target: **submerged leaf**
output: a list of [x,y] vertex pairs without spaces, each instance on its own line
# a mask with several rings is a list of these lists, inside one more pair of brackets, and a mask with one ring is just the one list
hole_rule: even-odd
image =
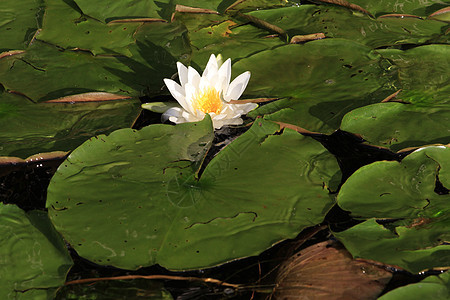
[[96,282],[95,284],[73,285],[67,285],[59,289],[55,298],[56,300],[77,299],[112,299],[123,300],[127,299],[140,300],[173,300],[173,298],[169,292],[165,290],[162,282],[135,279],[133,280],[122,280],[104,281]]

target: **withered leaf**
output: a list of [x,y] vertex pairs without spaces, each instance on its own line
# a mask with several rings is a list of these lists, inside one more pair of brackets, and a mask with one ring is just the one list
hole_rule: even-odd
[[325,241],[306,248],[297,253],[284,262],[280,268],[276,280],[277,284],[273,295],[275,299],[281,299],[285,300],[294,299],[298,300],[303,299],[340,299],[344,300],[353,299],[361,300],[370,299],[375,299],[382,291],[393,275],[383,268],[367,262],[359,261],[353,259],[349,252],[336,242]]

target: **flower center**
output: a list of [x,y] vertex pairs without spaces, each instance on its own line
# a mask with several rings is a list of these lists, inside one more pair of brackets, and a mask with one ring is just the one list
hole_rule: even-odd
[[205,113],[212,113],[219,114],[221,110],[222,106],[222,102],[220,98],[219,92],[213,88],[207,88],[207,89],[200,91],[194,98],[192,102],[195,110],[199,110]]

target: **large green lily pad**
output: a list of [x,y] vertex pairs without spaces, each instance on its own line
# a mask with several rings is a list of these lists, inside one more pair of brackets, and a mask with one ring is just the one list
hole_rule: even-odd
[[124,99],[112,101],[98,102],[64,103],[34,103],[22,96],[4,92],[0,96],[0,140],[1,147],[0,156],[14,156],[24,158],[40,152],[59,151],[71,151],[93,135],[111,132],[120,128],[131,126],[140,111],[140,102],[136,99]]
[[427,299],[444,300],[449,299],[450,295],[450,272],[446,272],[438,276],[430,276],[417,283],[411,284],[395,289],[380,297],[379,300],[390,300],[405,299],[416,300]]
[[53,227],[48,218],[47,213],[40,211],[33,211],[26,213],[16,206],[0,204],[0,255],[1,259],[0,278],[0,295],[2,299],[53,299],[57,287],[62,285],[68,272],[72,265],[72,261],[62,239]]
[[139,131],[127,129],[116,131],[109,135],[92,138],[73,152],[57,171],[49,186],[47,204],[52,221],[58,230],[80,255],[96,263],[132,269],[157,263],[167,268],[181,270],[208,267],[238,258],[255,255],[281,240],[295,237],[303,228],[320,223],[333,203],[326,186],[336,186],[341,179],[336,160],[317,141],[287,129],[279,136],[279,125],[260,119],[244,134],[235,140],[212,159],[201,174],[198,173],[204,156],[212,141],[212,127],[210,118],[201,122],[176,125],[152,125]]
[[381,65],[384,61],[378,54],[372,52],[372,49],[355,42],[343,39],[326,39],[309,42],[303,45],[289,45],[261,52],[239,61],[233,66],[238,74],[246,70],[250,70],[252,74],[246,93],[260,97],[291,97],[291,99],[278,101],[267,105],[250,113],[252,117],[263,114],[272,113],[266,117],[271,120],[294,124],[312,131],[319,131],[329,133],[337,129],[343,115],[354,108],[370,104],[389,93],[387,70]]
[[[450,148],[442,146],[433,146],[419,149],[409,155],[400,162],[386,161],[377,162],[363,167],[354,173],[343,185],[338,195],[338,205],[344,209],[350,211],[354,217],[368,220],[349,229],[335,234],[344,244],[353,256],[376,260],[386,263],[397,265],[412,272],[416,272],[435,267],[447,267],[450,263],[450,246],[446,244],[450,237],[448,229],[450,225],[449,210],[448,202],[450,197],[444,190],[450,186],[449,175]],[[384,226],[376,220],[393,219]]]

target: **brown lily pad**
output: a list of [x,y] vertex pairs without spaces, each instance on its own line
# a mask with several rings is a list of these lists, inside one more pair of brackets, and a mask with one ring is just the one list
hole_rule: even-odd
[[380,264],[375,264],[364,261],[354,260],[348,251],[339,244],[335,242],[326,241],[314,245],[304,249],[291,257],[281,265],[276,280],[277,284],[273,295],[275,299],[281,299],[285,300],[294,299],[298,300],[305,299],[352,299],[357,300],[376,299],[381,292],[392,277],[392,273],[379,266]]

